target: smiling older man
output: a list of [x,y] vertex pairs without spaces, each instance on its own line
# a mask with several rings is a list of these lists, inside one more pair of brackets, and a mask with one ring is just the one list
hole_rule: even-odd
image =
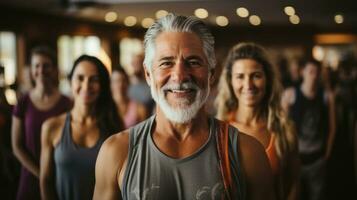
[[210,87],[213,82],[213,76],[215,64],[214,39],[205,24],[196,18],[169,14],[152,25],[148,30],[145,36],[145,58],[144,62],[146,78],[151,90],[152,95],[157,104],[156,114],[147,120],[131,128],[109,138],[101,148],[96,165],[96,185],[93,199],[153,199],[157,200],[180,199],[274,199],[274,192],[272,188],[272,176],[263,147],[254,139],[223,123],[209,116],[205,111],[204,106],[210,91]]

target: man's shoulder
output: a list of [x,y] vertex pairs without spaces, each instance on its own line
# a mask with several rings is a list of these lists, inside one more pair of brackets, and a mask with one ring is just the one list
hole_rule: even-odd
[[149,118],[132,127],[121,132],[115,134],[106,139],[102,147],[103,151],[108,151],[108,153],[112,152],[114,153],[117,151],[127,152],[129,147],[130,140],[133,140],[131,139],[129,138],[133,138],[133,139],[134,144],[136,140],[140,139],[143,134],[150,132],[151,123],[153,119],[151,118],[155,116],[153,116]]
[[106,139],[102,146],[102,149],[108,152],[114,152],[114,153],[119,150],[126,148],[128,148],[129,140],[129,129],[128,129],[121,132],[115,134]]

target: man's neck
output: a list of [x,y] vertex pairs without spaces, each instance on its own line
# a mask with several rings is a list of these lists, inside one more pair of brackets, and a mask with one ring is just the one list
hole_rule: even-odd
[[208,115],[204,112],[204,109],[201,109],[193,119],[186,123],[177,123],[173,122],[166,118],[166,117],[162,111],[158,108],[157,111],[156,121],[155,134],[159,134],[163,136],[164,137],[170,137],[175,139],[179,141],[183,141],[187,139],[189,137],[194,134],[199,134],[203,132],[209,133]]

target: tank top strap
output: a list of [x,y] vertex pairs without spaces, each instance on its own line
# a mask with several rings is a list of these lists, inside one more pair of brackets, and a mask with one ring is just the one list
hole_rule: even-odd
[[72,140],[71,135],[71,116],[70,112],[67,112],[64,126],[62,133],[61,142],[60,140],[60,145],[63,146],[63,145],[66,146],[70,145],[72,143],[71,140]]
[[233,126],[229,125],[228,131],[229,137],[229,145],[230,151],[229,158],[232,163],[231,166],[232,174],[234,182],[235,180],[235,185],[237,189],[235,192],[235,196],[240,199],[245,199],[246,197],[246,185],[243,167],[242,165],[240,155],[239,157],[240,152],[239,137],[240,131],[236,128]]
[[150,131],[156,115],[153,115],[148,119],[134,126],[129,129],[129,139],[128,156],[127,160],[128,160],[125,172],[124,173],[122,188],[120,188],[122,192],[123,199],[128,199],[127,194],[123,191],[126,191],[128,179],[129,179],[129,170],[133,164],[133,160],[132,158],[135,154],[137,150],[137,146],[142,142],[145,140],[147,133],[150,137]]

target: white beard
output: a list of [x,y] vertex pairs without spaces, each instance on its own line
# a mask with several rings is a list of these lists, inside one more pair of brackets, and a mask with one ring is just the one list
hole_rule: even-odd
[[196,95],[194,101],[191,105],[189,105],[189,101],[186,99],[178,103],[178,106],[174,107],[169,104],[165,97],[164,90],[165,89],[163,89],[166,85],[161,88],[160,87],[159,94],[156,90],[156,86],[154,83],[153,78],[151,78],[151,82],[150,87],[152,97],[161,109],[166,117],[172,122],[182,124],[186,123],[193,119],[204,104],[206,101],[209,95],[210,90],[210,86],[208,82],[207,87],[207,89],[202,89],[195,85],[197,89]]

